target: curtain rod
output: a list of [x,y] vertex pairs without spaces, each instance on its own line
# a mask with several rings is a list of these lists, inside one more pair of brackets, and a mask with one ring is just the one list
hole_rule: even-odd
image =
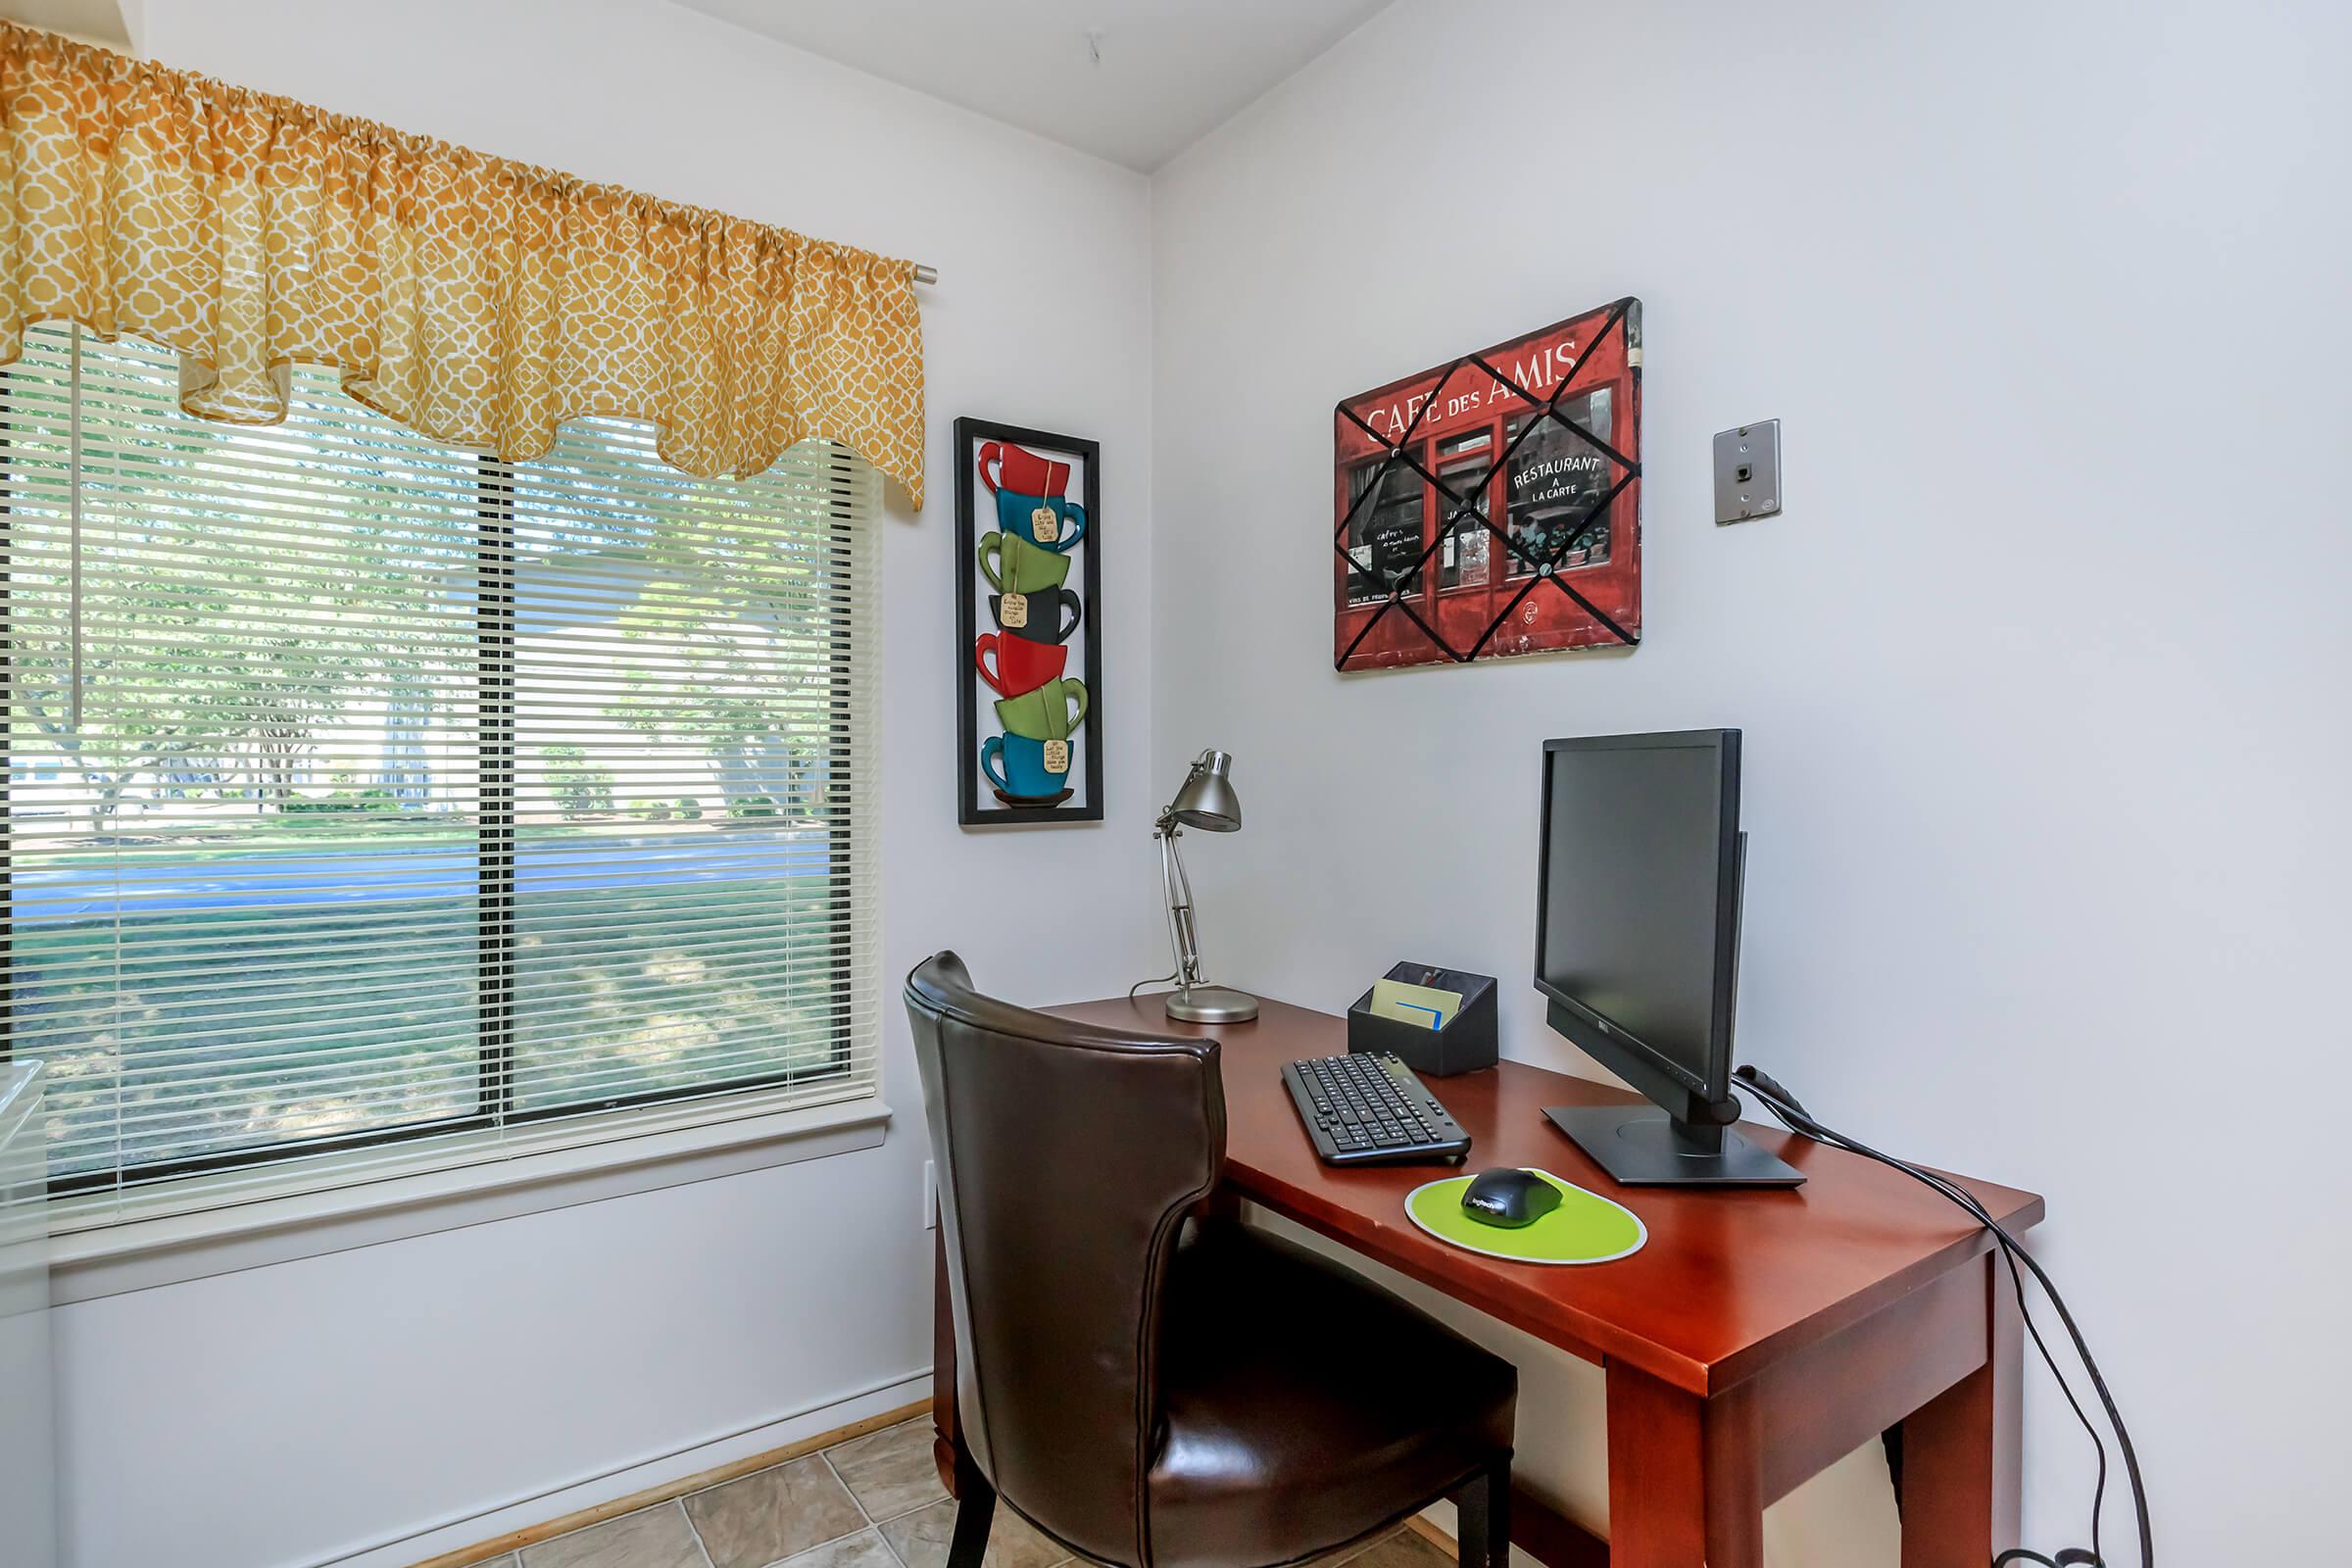
[[919,264],[914,269],[913,276],[915,281],[922,284],[935,284],[938,280],[938,273],[935,268]]

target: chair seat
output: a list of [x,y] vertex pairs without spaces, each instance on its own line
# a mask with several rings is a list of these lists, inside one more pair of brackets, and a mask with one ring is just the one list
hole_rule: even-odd
[[1452,1491],[1510,1451],[1517,1379],[1514,1367],[1354,1273],[1287,1241],[1225,1220],[1194,1222],[1170,1263],[1159,1362],[1162,1431],[1146,1483],[1151,1557],[1156,1568],[1226,1568],[1290,1563],[1345,1545]]

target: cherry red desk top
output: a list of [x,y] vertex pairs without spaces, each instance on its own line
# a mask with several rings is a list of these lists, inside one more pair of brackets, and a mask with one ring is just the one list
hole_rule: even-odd
[[[1444,1166],[1325,1167],[1317,1158],[1279,1077],[1287,1061],[1346,1052],[1345,1018],[1266,1001],[1256,1021],[1202,1027],[1167,1020],[1157,996],[1075,1004],[1050,1011],[1149,1035],[1205,1035],[1219,1039],[1228,1116],[1227,1183],[1245,1198],[1590,1360],[1623,1360],[1688,1392],[1712,1396],[1984,1254],[1992,1239],[1943,1199],[1894,1170],[1777,1129],[1741,1122],[1741,1132],[1808,1175],[1795,1190],[1621,1188],[1542,1116],[1545,1105],[1635,1102],[1636,1096],[1598,1083],[1517,1062],[1427,1083],[1474,1142],[1468,1166],[1536,1165],[1623,1202],[1646,1224],[1648,1244],[1630,1259],[1580,1267],[1536,1266],[1484,1257],[1442,1244],[1411,1225],[1401,1203],[1408,1190],[1447,1172]],[[1964,1178],[1964,1184],[2013,1232],[2040,1221],[2043,1200],[2030,1193]]]

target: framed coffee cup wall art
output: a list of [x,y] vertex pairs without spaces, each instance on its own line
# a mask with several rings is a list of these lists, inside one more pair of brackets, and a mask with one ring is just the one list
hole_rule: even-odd
[[956,421],[958,820],[966,826],[1102,820],[1103,812],[1100,615],[1100,462],[1097,442],[966,417]]
[[1343,672],[1567,650],[1636,647],[1642,635],[1641,487],[1642,308],[1627,298],[1348,399],[1335,410],[1335,664]]

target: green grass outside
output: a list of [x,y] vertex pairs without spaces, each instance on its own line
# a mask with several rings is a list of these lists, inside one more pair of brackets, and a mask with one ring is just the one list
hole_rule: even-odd
[[[479,978],[476,902],[451,897],[311,908],[168,912],[122,922],[119,949],[113,921],[20,927],[13,938],[19,983],[12,1022],[21,1053],[49,1061],[53,1176],[111,1169],[120,1151],[127,1168],[473,1115],[479,1106]],[[819,877],[522,897],[517,903],[514,956],[514,1104],[523,1111],[705,1086],[709,1079],[823,1073],[835,1065],[828,1024],[840,1000],[824,939],[831,881]],[[548,1078],[549,1049],[570,1045],[568,1084]]]

